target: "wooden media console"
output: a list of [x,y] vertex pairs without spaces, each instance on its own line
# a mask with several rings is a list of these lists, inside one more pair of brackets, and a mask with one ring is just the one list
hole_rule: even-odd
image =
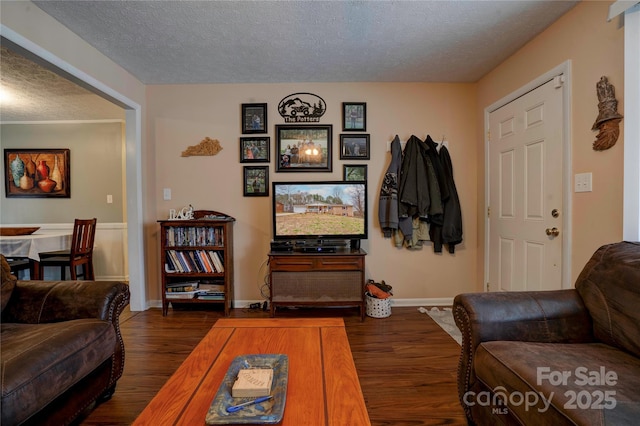
[[270,298],[271,316],[274,317],[278,306],[359,306],[362,320],[365,314],[365,299],[364,295],[365,273],[365,253],[362,249],[341,248],[331,253],[280,252],[273,252],[268,253],[270,270]]

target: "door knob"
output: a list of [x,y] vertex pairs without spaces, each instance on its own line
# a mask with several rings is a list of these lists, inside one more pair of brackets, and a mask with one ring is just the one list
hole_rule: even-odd
[[555,227],[551,228],[547,228],[546,231],[546,235],[556,237],[559,235],[559,230]]

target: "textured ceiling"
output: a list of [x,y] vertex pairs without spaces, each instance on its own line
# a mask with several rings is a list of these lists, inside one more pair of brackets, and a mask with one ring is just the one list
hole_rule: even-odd
[[574,1],[519,1],[80,1],[34,1],[36,5],[147,84],[393,81],[419,82],[475,82],[575,5]]
[[[266,83],[289,82],[475,82],[576,5],[577,1],[499,1],[487,0],[465,1],[246,1],[132,1],[114,0],[110,1],[33,1],[36,5],[146,84]],[[4,84],[5,65],[0,63]],[[2,121],[7,120],[4,106]]]
[[0,101],[0,119],[4,122],[47,121],[122,119],[124,119],[124,110],[99,96],[3,45],[0,49],[0,82],[3,96],[9,97]]

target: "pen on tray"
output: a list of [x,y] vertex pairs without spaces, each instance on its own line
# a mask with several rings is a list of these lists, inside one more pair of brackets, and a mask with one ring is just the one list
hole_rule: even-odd
[[253,400],[249,401],[236,405],[225,408],[227,412],[235,412],[240,410],[249,405],[258,403],[263,402],[267,400],[272,398],[272,395],[268,395],[270,396],[260,397]]

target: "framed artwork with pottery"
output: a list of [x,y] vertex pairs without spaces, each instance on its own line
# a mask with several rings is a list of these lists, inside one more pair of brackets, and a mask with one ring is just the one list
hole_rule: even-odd
[[15,197],[32,198],[70,198],[70,149],[4,149],[5,175],[5,193],[7,198]]

